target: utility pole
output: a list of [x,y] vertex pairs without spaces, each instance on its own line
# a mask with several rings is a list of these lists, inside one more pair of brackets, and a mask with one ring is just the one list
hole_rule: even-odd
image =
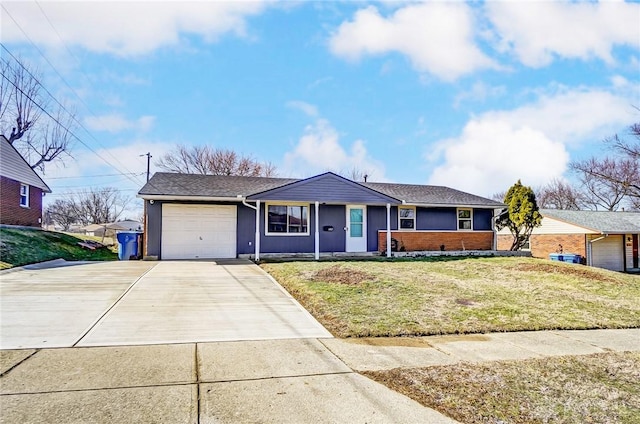
[[147,166],[146,177],[146,181],[148,182],[150,178],[150,160],[152,157],[152,156],[149,151],[148,153],[140,155],[140,157],[145,156],[147,156]]

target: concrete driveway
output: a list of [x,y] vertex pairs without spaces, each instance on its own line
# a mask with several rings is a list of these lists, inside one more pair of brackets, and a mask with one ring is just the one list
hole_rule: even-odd
[[124,345],[331,337],[329,333],[280,286],[258,267],[249,261],[234,260],[228,261],[105,262],[47,269],[25,270],[2,274],[0,278],[0,349]]

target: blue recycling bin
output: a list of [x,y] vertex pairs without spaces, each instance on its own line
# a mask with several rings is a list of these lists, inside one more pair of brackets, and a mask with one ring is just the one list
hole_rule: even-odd
[[550,260],[555,261],[559,261],[571,263],[581,263],[581,255],[577,254],[567,253],[553,253],[548,256],[550,256]]
[[138,257],[138,241],[140,233],[133,231],[128,232],[122,231],[123,232],[118,232],[116,236],[119,244],[118,253],[119,260],[129,260],[132,256],[136,258]]

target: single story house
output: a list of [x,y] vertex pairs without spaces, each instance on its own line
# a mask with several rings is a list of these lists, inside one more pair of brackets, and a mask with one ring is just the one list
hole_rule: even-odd
[[0,134],[0,224],[36,227],[42,227],[42,198],[45,193],[50,193],[51,189],[30,166],[15,148],[4,136]]
[[81,228],[85,235],[103,237],[101,236],[114,237],[118,231],[142,231],[143,227],[141,222],[130,220],[125,220],[117,222],[100,224],[90,224]]
[[494,212],[505,204],[446,187],[382,183],[359,183],[327,171],[307,179],[297,179],[156,173],[137,194],[145,201],[145,255],[168,259],[251,257],[258,260],[262,254],[312,254],[317,260],[321,253],[354,252],[379,252],[390,256],[392,249],[411,251],[436,250],[490,250],[495,249]]
[[[539,211],[543,217],[541,226],[533,230],[529,240],[529,247],[533,257],[548,258],[551,253],[571,253],[578,254],[585,258],[585,264],[616,271],[637,271],[639,267],[638,258],[638,245],[640,233],[640,212],[583,211],[543,209]],[[502,229],[498,234],[498,249],[507,250],[511,244],[512,237],[508,230]]]

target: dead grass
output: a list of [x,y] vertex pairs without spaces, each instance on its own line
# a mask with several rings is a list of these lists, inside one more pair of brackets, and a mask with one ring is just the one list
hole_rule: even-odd
[[640,352],[626,352],[549,358],[520,361],[504,361],[481,364],[463,364],[423,368],[399,369],[362,373],[373,379],[421,403],[464,423],[515,423],[639,423],[640,417]]
[[606,271],[579,265],[524,258],[470,258],[454,260],[307,262],[273,263],[261,265],[337,337],[413,336],[422,335],[557,329],[625,328],[640,326],[640,277]]

